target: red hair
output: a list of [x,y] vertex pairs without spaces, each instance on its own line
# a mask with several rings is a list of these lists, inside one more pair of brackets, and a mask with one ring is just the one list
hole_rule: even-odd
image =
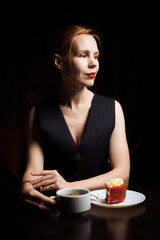
[[[92,36],[93,36],[96,41],[99,48],[101,48],[101,39],[97,31],[94,29],[88,27],[76,25],[72,25],[74,26],[70,26],[60,29],[59,30],[59,31],[54,34],[52,44],[52,54],[50,60],[52,61],[49,63],[54,63],[54,58],[56,53],[57,54],[61,56],[65,54],[66,54],[71,66],[71,53],[73,40],[75,36],[82,34],[88,34]],[[57,92],[60,90],[61,86],[61,76],[59,71],[55,66],[55,64],[52,65],[53,68],[52,68],[54,76],[54,91]]]
[[71,56],[71,52],[73,40],[74,37],[81,34],[88,34],[92,36],[93,36],[97,43],[98,47],[101,47],[101,39],[97,31],[94,29],[82,26],[76,25],[72,25],[74,26],[69,26],[65,28],[60,29],[56,34],[53,40],[53,46],[54,44],[52,57],[55,55],[53,54],[58,54],[62,56],[65,52],[66,54],[66,50],[69,51],[69,60]]

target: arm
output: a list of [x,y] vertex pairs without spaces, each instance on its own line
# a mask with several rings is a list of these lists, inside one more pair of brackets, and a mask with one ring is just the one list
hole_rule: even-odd
[[54,204],[54,200],[46,196],[40,192],[36,189],[34,189],[32,183],[31,185],[31,181],[37,179],[37,176],[33,176],[31,173],[34,171],[41,171],[43,170],[44,158],[42,148],[42,143],[41,139],[38,124],[39,126],[39,123],[35,113],[35,107],[33,107],[29,115],[28,129],[27,134],[27,138],[28,142],[27,147],[27,160],[26,169],[23,176],[21,186],[22,184],[21,190],[21,194],[26,202],[30,203],[36,206],[41,209],[49,210],[49,205]]
[[80,181],[71,182],[71,183],[66,182],[58,172],[54,170],[52,171],[44,171],[38,172],[33,175],[38,176],[42,175],[41,174],[44,176],[42,179],[40,178],[32,182],[33,186],[36,187],[44,186],[42,190],[42,191],[54,189],[59,189],[65,187],[82,187],[87,188],[91,190],[104,188],[104,183],[109,180],[113,178],[121,177],[126,183],[128,183],[130,168],[130,160],[125,130],[125,125],[123,113],[122,109],[119,103],[115,101],[115,127],[112,133],[109,144],[109,156],[111,168],[111,171],[101,175],[88,179]]
[[128,146],[126,137],[124,115],[122,109],[120,105],[116,100],[115,102],[115,127],[112,133],[109,143],[109,157],[110,161],[111,171],[110,171],[106,173],[89,179],[78,182],[74,182],[72,186],[78,186],[85,187],[91,190],[97,189],[104,188],[104,183],[110,179],[119,177],[123,179],[127,184],[129,180],[130,168],[130,160]]
[[116,123],[115,128],[111,137],[110,142],[109,148],[109,152],[111,167],[116,173],[117,171],[117,177],[121,177],[128,185],[129,180],[130,170],[130,159],[128,146],[126,136],[125,126],[125,122],[123,112],[121,107],[119,103],[117,102],[115,102],[116,112]]
[[33,107],[30,112],[29,117],[28,127],[27,136],[27,160],[26,169],[22,179],[22,183],[31,181],[32,180],[36,178],[31,175],[31,172],[34,171],[43,170],[43,164],[44,160],[43,156],[41,138],[39,133],[38,122],[35,112],[35,107]]

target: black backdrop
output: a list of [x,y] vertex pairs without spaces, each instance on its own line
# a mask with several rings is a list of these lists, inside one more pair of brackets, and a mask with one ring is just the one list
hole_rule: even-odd
[[[155,149],[153,132],[157,129],[153,124],[154,113],[151,98],[155,98],[155,93],[151,90],[154,84],[150,69],[153,63],[152,52],[154,45],[154,38],[157,31],[155,21],[156,12],[152,11],[152,9],[138,6],[128,6],[117,8],[109,7],[106,3],[100,4],[88,4],[75,2],[74,4],[62,3],[50,6],[46,4],[35,6],[28,4],[21,6],[5,6],[2,8],[1,25],[1,54],[2,76],[0,84],[0,98],[1,144],[0,149],[2,153],[2,162],[8,169],[17,174],[18,169],[14,166],[19,164],[20,158],[26,134],[26,126],[28,113],[32,105],[49,94],[51,89],[54,89],[54,81],[51,67],[48,61],[51,55],[52,35],[57,28],[72,24],[76,24],[85,25],[96,28],[100,32],[102,39],[102,51],[100,61],[100,70],[95,85],[92,90],[100,94],[113,97],[120,102],[123,108],[126,122],[126,129],[131,158],[131,175],[130,182],[134,184],[157,183],[158,179],[158,173],[157,169],[158,159],[153,156]],[[16,128],[15,132],[9,129],[13,128]],[[11,153],[8,158],[8,152]]]

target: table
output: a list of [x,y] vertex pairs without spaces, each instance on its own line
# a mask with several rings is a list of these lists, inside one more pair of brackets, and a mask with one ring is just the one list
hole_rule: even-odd
[[146,200],[142,203],[136,206],[123,209],[111,209],[103,208],[93,205],[88,214],[82,217],[74,217],[60,216],[58,212],[55,212],[50,216],[44,213],[38,211],[30,207],[24,209],[20,206],[17,198],[15,192],[11,190],[9,194],[1,193],[0,200],[0,214],[1,222],[0,229],[1,239],[5,239],[42,240],[59,239],[68,240],[111,240],[141,240],[145,239],[158,240],[160,233],[160,185],[152,185],[150,186],[130,186],[129,189],[143,193],[146,197]]

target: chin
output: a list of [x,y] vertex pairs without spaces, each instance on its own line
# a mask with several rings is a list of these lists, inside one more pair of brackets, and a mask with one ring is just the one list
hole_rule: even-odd
[[94,84],[94,80],[88,80],[90,81],[85,81],[85,86],[88,87],[92,87]]

